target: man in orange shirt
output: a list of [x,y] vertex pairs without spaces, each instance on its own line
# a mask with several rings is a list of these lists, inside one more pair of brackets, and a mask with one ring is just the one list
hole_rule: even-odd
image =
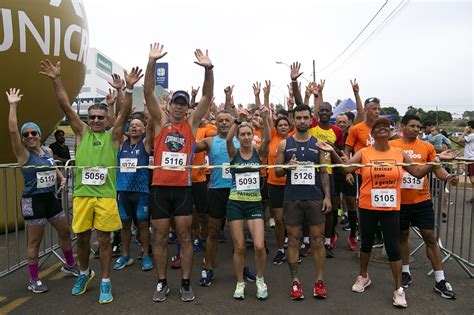
[[[435,237],[434,229],[435,223],[433,206],[429,190],[429,182],[427,177],[420,179],[415,178],[408,173],[404,172],[401,187],[400,230],[400,248],[402,259],[402,287],[407,288],[412,281],[409,266],[409,247],[408,243],[409,231],[410,226],[417,226],[420,230],[422,236],[426,246],[426,253],[432,265],[436,282],[434,290],[444,298],[451,299],[455,299],[455,295],[450,284],[445,279],[442,268],[441,253]],[[428,142],[423,141],[417,138],[421,127],[421,122],[419,117],[414,115],[405,115],[401,121],[400,129],[402,133],[402,138],[388,142],[390,146],[403,149],[405,153],[409,155],[414,162],[429,162],[436,161],[436,149]],[[458,179],[456,175],[448,174],[444,168],[437,168],[435,172],[436,176],[442,180],[447,181],[455,185]]]

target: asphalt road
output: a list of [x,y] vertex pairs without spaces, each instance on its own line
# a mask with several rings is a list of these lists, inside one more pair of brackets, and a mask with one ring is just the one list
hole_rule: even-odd
[[[59,271],[60,267],[54,257],[49,258],[42,268],[42,279],[48,284],[49,292],[39,295],[30,293],[27,289],[27,270],[23,269],[7,277],[0,280],[0,313],[24,314],[28,313],[45,314],[65,313],[70,314],[140,314],[154,312],[169,314],[241,314],[245,313],[284,314],[313,314],[317,313],[332,314],[388,314],[406,312],[417,314],[474,314],[473,289],[474,283],[453,260],[449,260],[444,264],[446,274],[458,296],[457,300],[445,300],[433,292],[434,279],[425,275],[431,268],[423,250],[419,251],[413,258],[411,265],[413,283],[407,291],[408,308],[403,310],[392,307],[393,284],[388,264],[380,249],[375,249],[369,271],[373,284],[362,294],[352,292],[351,287],[358,273],[358,262],[357,253],[348,251],[346,241],[347,233],[337,226],[339,237],[335,251],[336,258],[326,260],[325,282],[329,296],[324,301],[312,298],[312,290],[315,279],[315,269],[312,257],[305,257],[299,268],[299,272],[306,298],[303,302],[289,300],[290,278],[287,264],[276,266],[271,263],[275,253],[275,241],[273,231],[268,229],[266,236],[270,252],[268,256],[265,277],[269,290],[269,298],[265,301],[260,301],[255,298],[256,288],[254,283],[247,284],[245,301],[237,301],[232,298],[236,280],[233,272],[232,259],[232,247],[229,232],[226,228],[227,243],[219,244],[214,283],[209,287],[200,287],[197,283],[200,277],[200,263],[204,253],[195,253],[192,277],[192,283],[196,297],[195,302],[183,303],[179,298],[180,270],[169,270],[168,281],[171,291],[166,302],[160,303],[152,302],[152,296],[157,280],[154,271],[143,272],[139,261],[123,270],[112,272],[112,281],[114,300],[111,304],[103,305],[98,304],[99,284],[99,274],[91,283],[85,295],[73,297],[70,292],[74,281],[72,277],[66,276]],[[253,251],[250,247],[247,252],[247,264],[254,265]],[[99,260],[91,258],[91,267],[100,274]],[[139,252],[138,245],[132,244],[132,256],[136,257]],[[414,247],[420,241],[412,236],[411,242]],[[174,246],[170,244],[170,253],[174,253]]]

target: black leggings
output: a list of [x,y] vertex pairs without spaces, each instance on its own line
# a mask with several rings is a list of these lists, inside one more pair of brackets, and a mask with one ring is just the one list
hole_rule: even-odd
[[388,255],[389,261],[396,261],[401,260],[399,241],[399,233],[400,229],[399,218],[399,211],[384,211],[370,210],[359,208],[359,214],[361,229],[361,252],[366,253],[371,253],[375,234],[379,221],[383,232],[385,249]]

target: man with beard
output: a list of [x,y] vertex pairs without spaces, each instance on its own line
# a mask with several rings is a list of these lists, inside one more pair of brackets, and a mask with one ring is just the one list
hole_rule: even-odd
[[54,159],[60,161],[64,164],[69,160],[71,159],[69,148],[65,143],[65,134],[63,130],[59,129],[55,131],[54,136],[55,136],[56,142],[52,143],[49,147],[52,151],[54,156]]

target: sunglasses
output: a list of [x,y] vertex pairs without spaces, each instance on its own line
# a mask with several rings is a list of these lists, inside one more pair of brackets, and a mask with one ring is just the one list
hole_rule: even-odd
[[97,119],[100,120],[104,120],[105,118],[105,116],[99,115],[90,115],[89,114],[88,119],[93,121]]
[[32,137],[36,137],[38,134],[38,132],[36,131],[28,131],[26,132],[25,132],[21,135],[25,138],[27,138],[31,135]]

